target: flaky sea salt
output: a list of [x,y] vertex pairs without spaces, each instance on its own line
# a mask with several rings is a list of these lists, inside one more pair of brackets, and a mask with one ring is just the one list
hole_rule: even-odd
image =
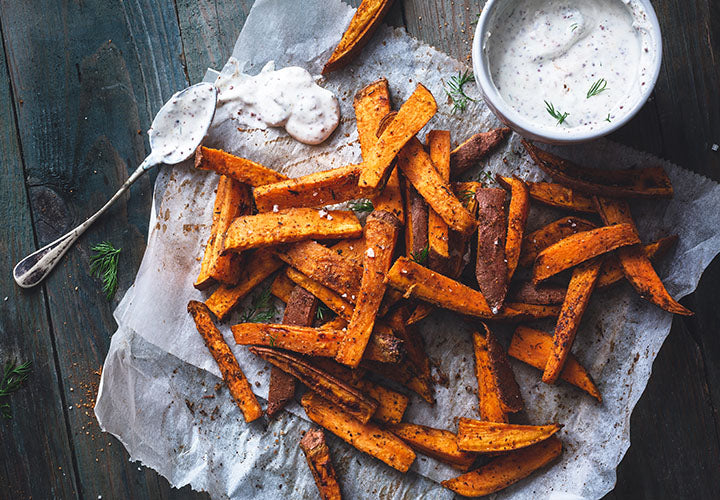
[[373,258],[375,257],[375,254],[373,248],[368,248],[365,253],[368,257]]

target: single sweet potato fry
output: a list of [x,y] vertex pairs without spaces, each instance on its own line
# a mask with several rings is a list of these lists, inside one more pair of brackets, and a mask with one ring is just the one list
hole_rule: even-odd
[[363,272],[355,307],[344,338],[336,357],[337,361],[352,367],[357,367],[362,357],[375,324],[375,319],[386,288],[385,276],[390,266],[401,225],[395,216],[387,212],[375,211],[367,219],[365,229],[365,236],[366,248],[363,263]]
[[[283,319],[283,324],[303,326],[312,326],[318,306],[318,299],[298,285],[294,285],[288,278],[289,284],[292,288],[285,307]],[[266,410],[267,417],[272,417],[280,411],[294,397],[296,385],[293,376],[272,364],[270,372],[270,377],[268,393],[268,404]]]
[[276,276],[271,285],[270,290],[272,294],[283,302],[287,304],[294,289],[295,289],[296,285],[283,271]]
[[196,326],[211,354],[216,361],[231,395],[242,412],[246,422],[251,422],[262,416],[262,410],[250,386],[235,357],[211,318],[210,311],[203,303],[191,300],[188,304],[188,311],[194,319]]
[[[552,336],[540,331],[524,326],[518,326],[513,335],[508,351],[509,355],[540,370],[544,370],[553,347],[553,341]],[[570,352],[560,375],[560,378],[580,388],[601,402],[602,398],[598,389],[587,371]]]
[[567,290],[567,288],[559,285],[549,284],[535,284],[529,281],[525,281],[512,285],[509,294],[509,300],[523,303],[541,305],[555,305],[563,303]]
[[406,216],[405,233],[405,251],[407,256],[423,263],[427,262],[429,244],[428,241],[428,217],[429,209],[425,201],[410,183],[405,183],[405,210]]
[[313,391],[334,404],[361,422],[367,423],[378,408],[378,402],[365,396],[358,390],[337,379],[328,373],[313,366],[296,355],[274,349],[262,347],[249,347],[250,352],[264,359],[297,379]]
[[335,471],[331,462],[329,450],[326,443],[324,434],[321,429],[312,429],[305,434],[300,442],[300,447],[305,455],[307,462],[312,474],[322,500],[341,500],[342,498]]
[[359,140],[362,154],[364,158],[367,157],[378,139],[377,131],[381,121],[387,114],[391,112],[391,107],[388,82],[386,78],[381,78],[364,87],[355,94],[353,103],[356,119]]
[[[595,209],[591,197],[585,195],[560,184],[544,182],[525,182],[529,190],[530,197],[534,200],[549,206],[578,212],[591,213],[595,213]],[[507,186],[509,183],[509,178],[505,177],[499,177],[497,181]]]
[[[280,348],[306,355],[329,357],[333,358],[337,354],[339,346],[346,333],[341,330],[278,324],[250,323],[242,323],[230,326],[238,345],[255,345]],[[401,341],[385,331],[374,331],[370,338],[364,359],[375,361],[379,363],[395,363],[402,359]]]
[[328,211],[309,208],[292,208],[277,213],[273,212],[237,217],[225,234],[223,252],[238,252],[253,248],[265,247],[307,240],[318,239],[356,238],[362,234],[362,227],[354,214],[349,211]]
[[363,274],[362,267],[354,265],[335,250],[325,247],[314,241],[305,241],[278,248],[276,252],[277,256],[289,265],[312,279],[333,290],[350,302],[354,302],[358,293],[359,284]]
[[566,237],[579,232],[588,231],[597,227],[596,225],[584,219],[573,217],[563,217],[527,235],[523,239],[521,254],[519,260],[519,265],[525,267],[531,266],[540,252],[551,245],[558,242]]
[[584,168],[540,149],[527,141],[522,142],[532,159],[540,168],[557,182],[585,194],[619,198],[652,198],[656,197],[669,198],[673,196],[673,189],[669,178],[662,167],[655,167],[637,168],[622,170],[606,170],[594,168]]
[[527,321],[551,318],[558,318],[560,311],[560,305],[543,305],[518,302],[506,302],[506,306],[501,313],[496,315],[490,319],[502,320]]
[[515,413],[523,409],[523,402],[522,397],[506,352],[490,329],[483,322],[484,336],[484,344],[479,344],[486,350],[488,366],[491,376],[491,385],[498,398],[502,410],[507,413]]
[[363,0],[357,9],[338,45],[322,70],[323,75],[341,68],[348,64],[360,51],[365,44],[369,41],[373,33],[380,23],[392,3],[392,0]]
[[212,170],[219,174],[228,176],[239,182],[246,184],[252,187],[257,187],[281,181],[288,178],[284,175],[250,160],[233,155],[224,151],[201,146],[197,148],[195,155],[195,168],[203,170]]
[[448,464],[462,471],[467,471],[477,457],[474,453],[462,451],[458,448],[456,435],[450,431],[409,423],[398,423],[385,428],[404,441],[416,451]]
[[[601,288],[607,287],[625,278],[624,272],[619,260],[614,254],[605,258],[596,287]],[[671,235],[649,244],[645,245],[643,249],[645,256],[653,262],[664,255],[678,242],[678,235]]]
[[508,211],[508,218],[507,235],[505,243],[505,258],[507,259],[508,277],[508,281],[512,278],[519,261],[527,217],[529,212],[530,204],[529,190],[525,182],[514,176],[510,180],[510,185],[509,187],[511,196]]
[[302,398],[301,403],[305,410],[309,419],[333,433],[359,450],[375,457],[402,472],[406,472],[415,459],[415,454],[411,448],[393,434],[380,428],[372,423],[363,424],[344,412],[334,405],[309,390]]
[[222,285],[204,302],[207,306],[219,320],[223,320],[253,289],[283,265],[282,261],[276,258],[269,249],[258,249],[247,258],[237,285],[230,287]]
[[530,475],[534,471],[541,468],[555,460],[562,452],[562,442],[554,436],[537,444],[496,458],[482,467],[441,483],[445,487],[460,495],[470,497],[484,496],[503,489]]
[[[449,183],[445,181],[434,165],[429,156],[418,139],[414,137],[409,139],[407,143],[398,154],[398,167],[405,177],[425,200],[428,205],[435,211],[450,228],[462,234],[471,234],[477,225],[475,220],[459,200],[455,196]],[[396,118],[393,122],[394,123],[400,118]]]
[[258,212],[274,212],[291,208],[310,207],[322,207],[369,196],[370,192],[359,188],[358,181],[361,169],[361,165],[348,165],[339,168],[313,173],[297,178],[289,179],[255,188],[253,192]]
[[[637,244],[618,249],[617,254],[620,264],[627,279],[640,296],[670,313],[682,315],[690,315],[695,314],[671,297],[653,267],[641,244]],[[630,225],[637,236],[637,230],[629,206],[625,200],[595,197],[596,206],[603,220],[607,224],[625,223]]]
[[[429,250],[428,261],[431,269],[444,273],[449,257],[449,226],[435,210],[430,209],[428,215],[428,238]],[[427,146],[430,159],[442,181],[449,186],[450,176],[450,131],[432,130],[427,135]]]
[[478,204],[478,233],[477,244],[476,277],[480,290],[486,298],[493,313],[497,314],[502,308],[508,289],[508,261],[505,254],[507,229],[504,204],[506,196],[504,189],[494,188],[483,188],[478,190],[475,196]]
[[478,390],[479,412],[483,421],[508,423],[508,412],[503,409],[497,387],[491,370],[487,336],[475,331],[473,334],[473,342],[475,358],[475,372],[478,384]]
[[460,450],[483,453],[504,452],[528,447],[549,438],[563,427],[558,424],[550,424],[541,426],[512,424],[480,421],[467,418],[460,418],[458,426],[457,443]]
[[553,339],[553,348],[544,370],[542,381],[549,384],[555,383],[559,377],[572,346],[583,315],[596,284],[602,264],[602,259],[597,258],[586,262],[577,267],[573,272],[555,329]]
[[339,343],[343,336],[344,332],[338,330],[322,329],[307,326],[255,323],[242,323],[230,326],[236,342],[240,345],[256,345],[286,349],[297,353],[317,356],[332,357],[336,354]]
[[[405,183],[401,181],[398,168],[395,164],[391,165],[391,171],[384,188],[373,197],[374,209],[384,211],[394,214],[404,225],[405,221],[405,213],[403,193]],[[397,115],[397,111],[390,111],[381,119],[376,132],[376,137],[380,137],[385,129]]]
[[510,134],[511,130],[508,128],[498,128],[489,131],[475,134],[463,142],[451,151],[451,173],[452,177],[456,177],[476,164],[485,157],[506,137]]
[[314,280],[308,277],[302,273],[292,268],[288,268],[285,273],[293,282],[301,286],[315,296],[340,317],[346,321],[350,321],[354,307],[352,303],[344,299],[338,294],[329,288]]
[[195,289],[204,290],[216,282],[234,286],[240,278],[241,272],[241,256],[237,254],[221,256],[223,235],[235,217],[251,213],[251,194],[248,187],[227,176],[220,176],[213,211],[212,225],[201,263],[200,273],[194,284]]
[[405,293],[406,298],[411,297],[417,298],[443,308],[455,311],[467,315],[487,319],[505,320],[552,317],[558,313],[550,306],[536,306],[529,304],[517,304],[523,309],[519,310],[513,309],[514,304],[508,304],[501,313],[493,314],[481,292],[472,289],[452,279],[435,272],[404,257],[399,257],[388,272],[387,277],[388,284]]
[[396,116],[383,132],[369,154],[364,159],[363,169],[360,176],[359,185],[363,188],[377,189],[383,185],[387,179],[393,160],[406,143],[417,134],[437,111],[437,106],[435,100],[429,90],[419,83],[415,91],[401,107]]
[[533,270],[533,282],[537,283],[563,271],[601,255],[621,247],[640,243],[639,238],[635,232],[632,224],[616,224],[574,234],[567,237],[541,251],[536,258]]

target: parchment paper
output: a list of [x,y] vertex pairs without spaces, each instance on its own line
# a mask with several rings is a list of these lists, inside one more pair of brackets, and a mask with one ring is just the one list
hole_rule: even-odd
[[[133,457],[156,469],[178,487],[188,483],[217,497],[268,498],[270,490],[293,488],[312,498],[309,477],[295,444],[307,425],[291,415],[265,429],[260,425],[246,425],[224,391],[212,400],[221,417],[199,416],[198,401],[210,415],[202,390],[211,391],[219,372],[186,311],[187,300],[206,298],[192,288],[211,218],[215,174],[197,172],[188,164],[164,169],[157,179],[147,249],[135,282],[114,313],[119,326],[106,362],[96,412],[101,426],[121,439]],[[598,499],[615,486],[615,469],[629,446],[630,414],[647,383],[653,361],[671,326],[671,316],[639,298],[626,283],[595,293],[572,350],[594,377],[605,400],[600,404],[568,385],[548,386],[540,382],[540,372],[520,363],[513,363],[527,408],[523,418],[531,423],[562,422],[565,451],[560,462],[499,494],[498,498],[544,498],[557,491]],[[443,92],[443,81],[464,67],[457,61],[409,37],[403,30],[382,27],[354,64],[321,82],[340,98],[342,119],[339,128],[323,146],[305,146],[288,137],[282,129],[250,130],[232,122],[215,123],[207,143],[250,158],[292,176],[357,162],[361,159],[352,107],[353,93],[381,76],[388,78],[394,103],[400,105],[421,81],[439,101],[439,111],[426,128],[449,129],[456,143],[476,132],[500,125],[480,99],[461,114],[453,114]],[[671,178],[676,194],[672,200],[633,203],[633,213],[645,242],[674,232],[681,237],[678,246],[657,268],[672,296],[681,297],[693,292],[703,270],[720,250],[717,227],[720,187],[712,181],[655,158],[608,141],[562,149],[561,154],[583,164],[608,168],[662,163]],[[253,74],[271,59],[279,66],[300,65],[317,75],[354,12],[339,0],[310,0],[303,2],[260,0],[253,7],[221,79],[239,70]],[[420,327],[430,355],[450,382],[436,387],[437,403],[433,408],[413,395],[405,420],[454,430],[459,416],[478,417],[470,333],[474,326],[447,312],[438,312]],[[412,475],[406,480],[376,460],[343,446],[343,486],[352,498],[376,498],[379,492],[390,498],[452,495]],[[487,162],[486,172],[515,173],[530,180],[542,179],[542,173],[530,163],[516,135]],[[260,397],[267,395],[269,369],[240,346],[233,346],[237,358]],[[435,482],[458,474],[451,469],[420,455],[412,469]],[[559,216],[559,212],[535,208],[529,217],[535,226]],[[234,345],[228,328],[235,316],[222,326],[229,344]],[[509,340],[510,329],[496,327],[502,339]],[[281,431],[293,435],[283,439],[272,434]],[[266,485],[265,489],[254,488],[255,481]],[[289,411],[302,415],[295,405]]]

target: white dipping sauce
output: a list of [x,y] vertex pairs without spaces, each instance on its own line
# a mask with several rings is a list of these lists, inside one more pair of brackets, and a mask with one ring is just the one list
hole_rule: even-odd
[[[654,64],[658,56],[655,52],[652,31],[645,11],[636,0],[510,0],[492,21],[483,49],[488,59],[493,83],[505,101],[521,115],[540,128],[566,131],[570,134],[610,127],[613,121],[623,117],[642,97],[651,83]],[[588,96],[593,84],[601,92]],[[554,117],[548,110],[548,102],[555,109]]]
[[256,77],[245,74],[238,69],[232,74],[221,73],[215,84],[219,90],[218,104],[215,122],[221,122],[228,119],[237,121],[241,127],[252,128],[284,127],[288,134],[299,141],[308,144],[319,144],[329,137],[339,123],[340,113],[338,101],[333,93],[317,85],[312,75],[301,67],[288,67],[275,71],[274,62],[270,61]]

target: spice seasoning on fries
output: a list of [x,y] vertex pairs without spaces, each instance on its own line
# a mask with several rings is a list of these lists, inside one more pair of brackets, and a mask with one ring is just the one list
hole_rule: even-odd
[[[419,452],[451,465],[465,473],[442,484],[466,497],[484,495],[507,487],[555,460],[562,453],[561,424],[531,425],[517,420],[524,414],[532,421],[533,407],[525,407],[510,358],[542,370],[542,382],[554,383],[561,378],[602,402],[600,390],[573,352],[573,341],[583,328],[582,317],[596,290],[627,280],[644,298],[673,313],[692,314],[668,294],[651,264],[678,241],[674,235],[643,245],[631,215],[628,199],[671,196],[673,188],[663,170],[652,167],[623,171],[586,170],[525,142],[530,157],[554,182],[528,182],[514,176],[496,177],[502,188],[488,188],[477,182],[449,182],[489,154],[510,132],[506,128],[477,133],[452,150],[450,132],[431,130],[425,147],[417,135],[438,109],[431,93],[421,84],[397,112],[391,110],[389,82],[382,78],[361,89],[353,99],[363,163],[289,179],[253,161],[201,146],[196,153],[196,168],[214,171],[220,176],[214,218],[197,285],[201,290],[220,283],[204,304],[192,301],[188,307],[233,396],[248,422],[260,417],[263,411],[210,313],[222,322],[262,281],[274,279],[263,297],[271,302],[270,293],[286,304],[283,324],[268,324],[269,316],[245,316],[231,327],[234,340],[272,365],[268,416],[277,413],[294,395],[296,381],[307,390],[300,400],[310,420],[368,454],[405,473]],[[460,414],[457,432],[403,421],[409,404],[435,404],[432,365],[415,325],[438,308],[453,311],[476,323],[472,337],[480,421]],[[322,498],[340,498],[340,491],[322,429],[309,431],[300,443]],[[388,2],[365,0],[326,70],[345,64],[373,24]],[[507,349],[493,331],[493,321],[522,323],[557,317],[552,335],[523,324],[518,324]],[[559,219],[530,233],[532,209],[547,210],[546,205],[570,212]],[[464,269],[471,254],[475,255],[474,279],[465,276]],[[355,200],[350,210],[325,207]],[[475,459],[482,455],[492,460],[473,470]],[[417,393],[424,401],[412,403],[405,390]],[[404,388],[386,388],[378,380],[386,379]],[[364,227],[357,215],[369,211]]]

